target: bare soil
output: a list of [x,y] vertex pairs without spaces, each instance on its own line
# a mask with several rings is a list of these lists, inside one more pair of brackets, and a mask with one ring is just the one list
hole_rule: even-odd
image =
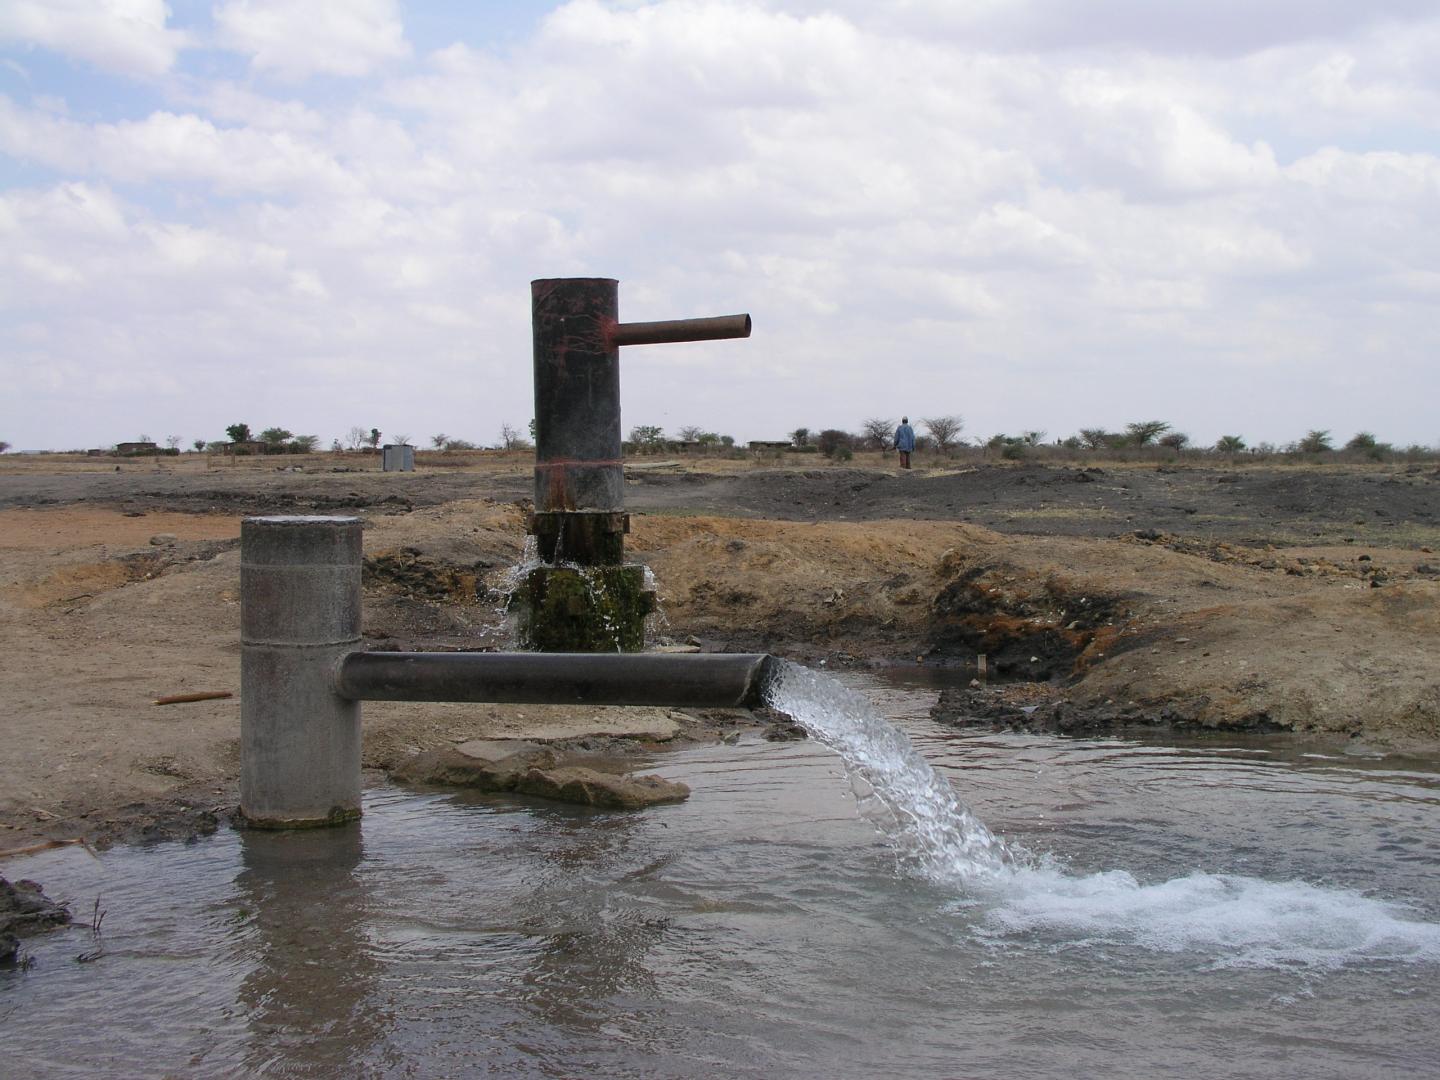
[[[963,460],[901,474],[877,454],[841,466],[790,454],[784,462],[636,460],[627,471],[631,555],[654,568],[664,615],[657,633],[722,651],[759,649],[836,664],[920,664],[954,669],[962,685],[939,710],[953,721],[1093,731],[1135,724],[1289,732],[1398,748],[1440,747],[1440,471],[1431,466],[1055,466]],[[366,520],[366,638],[372,648],[502,648],[507,637],[498,600],[523,544],[531,465],[524,455],[422,456],[419,472],[382,474],[374,457],[318,455],[276,468],[271,459],[221,463],[192,455],[158,464],[44,457],[0,458],[0,851],[45,839],[187,835],[216,826],[236,800],[239,698],[154,706],[161,695],[238,691],[238,539],[240,518],[251,513],[351,512]],[[366,707],[366,767],[390,771],[420,752],[477,738],[522,738],[596,750],[717,736],[749,722],[744,714],[619,709],[370,703]],[[964,689],[983,655],[987,681]]]

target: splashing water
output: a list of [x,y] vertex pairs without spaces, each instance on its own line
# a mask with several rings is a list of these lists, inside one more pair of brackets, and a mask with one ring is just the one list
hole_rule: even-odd
[[862,811],[892,843],[902,867],[938,883],[961,883],[1001,877],[1016,856],[955,795],[950,787],[917,752],[906,735],[881,717],[865,697],[831,679],[796,664],[783,663],[765,690],[769,705],[793,717],[813,736],[840,755]]
[[901,732],[882,717],[863,695],[800,665],[782,663],[765,691],[769,705],[792,716],[815,738],[840,755],[863,814],[873,822],[894,849],[900,870],[961,893],[951,904],[954,913],[978,914],[975,936],[994,944],[1022,944],[1050,949],[1125,945],[1155,952],[1208,952],[1212,966],[1332,969],[1355,963],[1382,961],[1440,962],[1440,925],[1416,920],[1407,905],[1301,881],[1272,882],[1241,875],[1198,872],[1155,884],[1144,884],[1122,869],[1077,876],[1066,872],[1053,859],[1001,841],[967,808]]

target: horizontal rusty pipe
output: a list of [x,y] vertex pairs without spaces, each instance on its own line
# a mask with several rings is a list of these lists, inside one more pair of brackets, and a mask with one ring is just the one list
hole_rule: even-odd
[[780,661],[766,654],[560,653],[498,653],[352,652],[345,656],[336,671],[335,690],[339,697],[353,701],[378,700],[657,706],[704,708],[753,708],[762,704],[764,688]]
[[740,338],[748,338],[751,333],[751,318],[749,313],[725,316],[648,322],[618,323],[611,327],[607,336],[611,347],[634,345]]

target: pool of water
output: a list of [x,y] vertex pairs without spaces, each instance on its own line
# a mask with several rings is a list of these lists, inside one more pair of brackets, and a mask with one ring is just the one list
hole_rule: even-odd
[[371,790],[360,825],[297,835],[225,832],[196,842],[88,854],[68,848],[5,864],[6,877],[35,877],[86,921],[103,910],[99,939],[82,926],[26,941],[30,969],[0,972],[0,1015],[6,1075],[858,1077],[1347,1077],[1435,1075],[1440,1063],[1433,1035],[1440,964],[1440,760],[1308,753],[1287,744],[1209,740],[1184,745],[948,731],[927,720],[934,690],[858,681],[1008,853],[1002,871],[943,874],[910,859],[861,778],[817,741],[775,744],[753,739],[659,756],[657,770],[694,788],[685,804],[618,814],[472,794]]

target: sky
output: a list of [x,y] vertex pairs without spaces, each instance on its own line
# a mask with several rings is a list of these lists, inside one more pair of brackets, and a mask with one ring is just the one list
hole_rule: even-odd
[[1342,442],[1361,430],[1398,445],[1440,446],[1440,0],[600,0],[430,3],[395,0],[0,0],[0,438],[19,450],[86,448],[139,438],[221,439],[233,422],[339,439],[358,426],[425,446],[439,433],[485,445],[533,417],[529,281],[555,277],[618,278],[622,322],[750,312],[750,340],[628,347],[621,352],[622,426],[701,427],[742,440],[782,438],[795,427],[859,429],[865,420],[961,415],[968,438],[1042,430],[1050,439],[1157,418],[1205,445],[1226,434],[1283,445],[1319,428]]

